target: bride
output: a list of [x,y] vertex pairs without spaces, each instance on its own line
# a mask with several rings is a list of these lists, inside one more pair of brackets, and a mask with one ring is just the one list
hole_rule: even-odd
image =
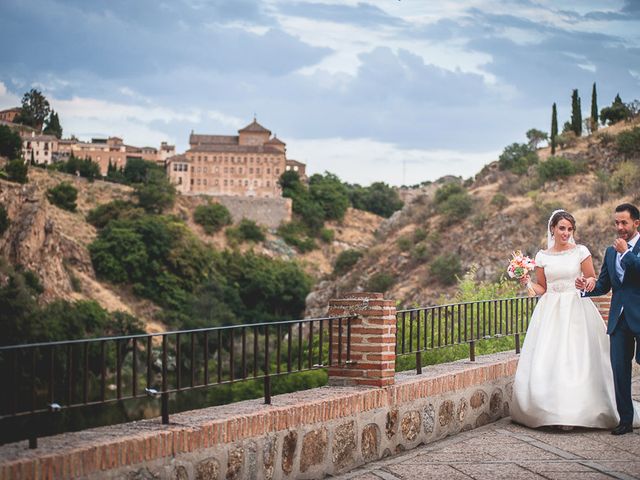
[[[576,245],[573,237],[576,225],[574,217],[564,210],[555,210],[548,221],[548,248],[538,252],[535,258],[536,282],[531,284],[537,295],[542,295],[534,311],[521,352],[514,383],[511,416],[515,422],[534,428],[543,426],[613,428],[618,424],[612,373],[609,354],[609,344],[603,319],[590,299],[582,298],[573,281],[582,275],[586,278],[588,291],[593,288],[595,273],[591,254],[584,245]],[[521,280],[525,285],[531,279],[527,276]],[[633,424],[638,424],[637,412]]]

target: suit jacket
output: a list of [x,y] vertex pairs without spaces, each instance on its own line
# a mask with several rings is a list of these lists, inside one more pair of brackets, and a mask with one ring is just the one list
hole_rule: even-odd
[[599,296],[607,294],[611,289],[613,292],[611,302],[607,332],[609,335],[613,332],[617,324],[623,308],[626,320],[630,328],[636,335],[640,335],[640,239],[634,246],[633,250],[624,255],[621,262],[625,270],[623,282],[619,280],[616,270],[616,250],[611,246],[607,248],[600,273],[593,291],[588,293],[587,296]]

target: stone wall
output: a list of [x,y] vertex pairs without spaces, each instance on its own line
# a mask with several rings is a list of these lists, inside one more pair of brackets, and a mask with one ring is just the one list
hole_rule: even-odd
[[267,227],[273,229],[277,228],[281,223],[291,221],[292,215],[292,202],[290,198],[285,198],[279,197],[275,198],[253,197],[227,196],[216,196],[211,199],[222,204],[228,209],[232,216],[234,222],[238,222],[244,218],[252,220],[259,224]]
[[311,479],[346,471],[365,463],[488,423],[508,414],[512,381],[518,358],[511,352],[478,358],[477,362],[462,361],[429,367],[420,376],[411,371],[396,375],[395,384],[381,388],[358,386],[331,386],[274,397],[271,406],[255,400],[171,415],[171,425],[163,425],[156,419],[42,438],[37,450],[28,450],[26,442],[0,446],[0,479],[52,478],[205,479]]

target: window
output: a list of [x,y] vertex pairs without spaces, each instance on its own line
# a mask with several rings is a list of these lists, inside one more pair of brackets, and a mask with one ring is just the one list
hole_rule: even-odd
[[182,177],[178,177],[178,185],[181,185],[182,183],[182,179],[183,181]]
[[239,167],[238,169],[238,173],[241,174],[243,173],[243,171],[242,167]]
[[224,167],[224,172],[225,174],[228,173],[228,167]]
[[279,174],[280,170],[279,172],[279,168],[276,168],[275,171],[276,174]]
[[201,185],[201,179],[197,179],[197,185]]
[[234,167],[230,167],[230,173],[233,174],[234,172]]
[[298,169],[298,166],[294,166],[293,168],[295,172],[296,171],[297,173]]
[[215,186],[219,185],[219,180],[217,179],[214,180],[214,185],[217,185]]
[[228,182],[225,178],[224,182],[224,186],[227,186]]
[[266,186],[269,187],[270,187],[270,182],[268,179],[266,182]]
[[248,180],[244,180],[244,185],[247,186],[248,186],[249,182]]
[[267,168],[267,174],[270,174],[271,173],[271,169],[269,168]]
[[203,173],[207,173],[207,167],[203,167]]
[[215,167],[214,171],[216,172],[214,173],[219,173],[219,167]]
[[260,169],[258,166],[256,169],[256,174],[260,174]]
[[204,157],[204,161],[207,162],[208,160],[208,156],[205,155]]
[[191,179],[190,183],[192,184],[190,185],[194,185],[194,179]]
[[230,185],[233,186],[234,185],[234,181],[232,178],[230,181]]
[[191,168],[191,173],[194,173],[195,172],[195,168],[193,165]]
[[254,168],[252,167],[249,168],[249,173],[252,174],[253,174],[254,170]]
[[203,185],[207,185],[207,179],[204,179],[203,181]]

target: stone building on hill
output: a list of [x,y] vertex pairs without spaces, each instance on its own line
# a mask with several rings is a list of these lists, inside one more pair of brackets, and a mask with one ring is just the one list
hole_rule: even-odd
[[238,131],[238,135],[204,135],[191,133],[189,141],[191,147],[183,154],[169,158],[167,162],[167,174],[180,193],[188,194],[270,197],[281,197],[281,190],[278,180],[287,167],[286,144],[257,122],[255,118],[253,122]]

